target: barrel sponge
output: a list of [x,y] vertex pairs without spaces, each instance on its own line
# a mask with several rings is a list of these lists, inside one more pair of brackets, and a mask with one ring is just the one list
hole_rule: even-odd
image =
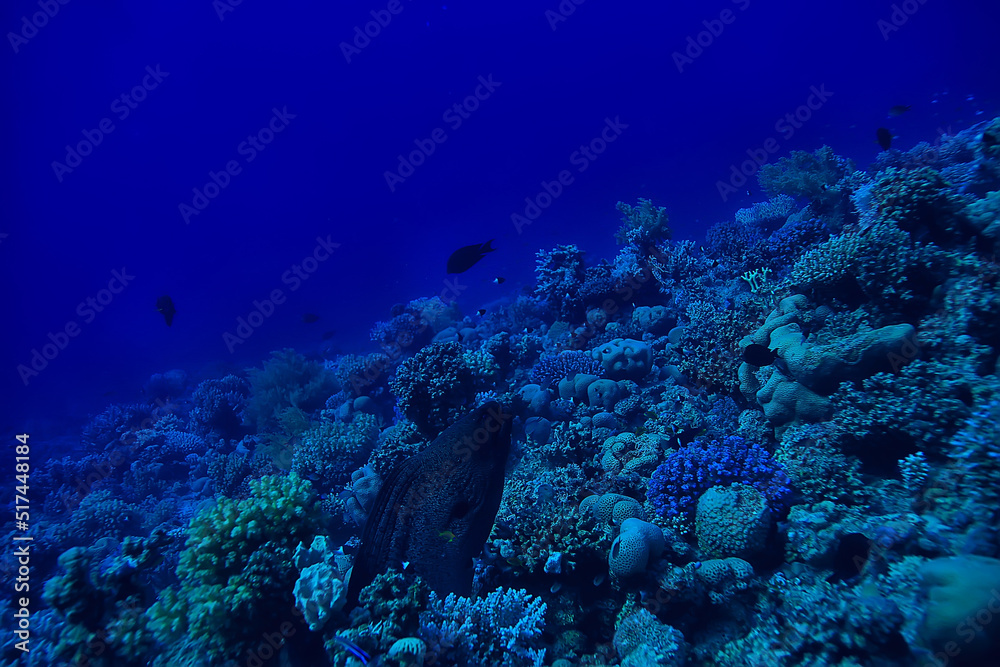
[[665,541],[661,529],[655,525],[636,518],[629,518],[623,522],[621,532],[612,544],[608,559],[610,572],[621,578],[633,576],[644,572],[650,559],[659,557],[665,547]]
[[715,559],[733,557],[748,558],[763,550],[771,523],[771,516],[765,496],[754,488],[741,484],[718,486],[708,489],[699,499],[696,512],[696,533],[698,546],[703,556]]
[[920,631],[920,637],[930,650],[937,652],[948,651],[949,644],[959,646],[960,652],[951,665],[996,664],[987,657],[997,655],[1000,647],[1000,560],[976,555],[952,557],[938,558],[924,563],[922,570],[922,587],[927,597],[926,612]]
[[594,350],[594,356],[604,367],[607,377],[613,380],[628,380],[639,381],[648,374],[652,366],[653,356],[651,346],[645,342],[632,339],[616,338]]

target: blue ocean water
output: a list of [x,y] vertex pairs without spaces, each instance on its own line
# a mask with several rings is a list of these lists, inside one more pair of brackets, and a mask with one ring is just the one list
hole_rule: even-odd
[[[989,664],[998,647],[1000,569],[997,512],[1000,194],[1000,56],[994,44],[1000,8],[978,1],[845,2],[832,6],[735,0],[675,4],[555,0],[486,5],[405,0],[267,5],[251,0],[207,0],[150,6],[116,0],[16,0],[2,9],[6,103],[0,268],[6,289],[2,432],[9,453],[4,584],[4,665],[288,664],[709,665]],[[373,587],[348,593],[351,562]]]

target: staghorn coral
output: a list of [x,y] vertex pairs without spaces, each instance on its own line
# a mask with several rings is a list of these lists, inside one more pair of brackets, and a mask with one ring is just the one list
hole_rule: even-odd
[[524,590],[501,590],[489,592],[484,598],[472,599],[450,595],[443,600],[432,599],[430,608],[420,614],[420,635],[433,653],[450,664],[490,665],[497,667],[542,667],[546,651],[541,645],[541,635],[545,627],[546,604],[539,598],[530,595]]

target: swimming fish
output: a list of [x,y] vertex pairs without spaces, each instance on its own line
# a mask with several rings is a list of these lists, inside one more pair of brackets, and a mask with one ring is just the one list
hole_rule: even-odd
[[[424,449],[395,467],[386,477],[369,513],[362,536],[362,546],[354,562],[347,593],[348,608],[357,606],[359,592],[380,574],[404,561],[442,597],[453,592],[459,595],[470,595],[473,575],[472,559],[480,552],[493,526],[504,488],[505,468],[511,444],[511,415],[503,412],[499,403],[492,401],[477,408],[454,423]],[[444,533],[453,533],[454,539],[441,539]]]
[[332,638],[338,643],[366,666],[371,658],[371,656],[353,642],[341,636],[337,635]]
[[878,143],[883,150],[890,150],[892,139],[893,138],[891,133],[887,128],[881,127],[877,129],[876,135]]
[[484,316],[486,314],[487,310],[485,308],[481,308],[477,310],[477,314],[480,316]]
[[308,324],[316,322],[320,319],[318,315],[311,313],[306,313],[302,315],[302,322]]
[[450,274],[465,272],[481,260],[488,253],[497,250],[491,246],[493,239],[484,243],[465,246],[453,252],[450,256],[447,263],[447,272]]
[[173,301],[169,295],[164,295],[159,297],[156,303],[157,310],[164,316],[167,326],[171,326],[176,310]]
[[754,343],[748,346],[743,351],[743,360],[751,365],[760,367],[771,365],[778,356],[776,352],[763,345]]
[[455,533],[451,531],[440,531],[438,536],[446,539],[450,542],[454,540],[456,537]]
[[493,282],[498,285],[503,283],[504,281],[505,283],[505,278],[501,277],[497,276],[499,277],[494,278]]
[[896,117],[901,115],[912,108],[910,105],[895,105],[890,108],[888,112],[888,117]]

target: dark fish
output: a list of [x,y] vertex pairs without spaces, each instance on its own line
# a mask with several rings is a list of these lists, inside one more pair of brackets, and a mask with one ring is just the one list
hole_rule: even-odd
[[748,364],[760,367],[769,365],[773,363],[777,357],[777,353],[763,345],[757,344],[751,344],[743,350],[743,358]]
[[483,316],[485,315],[487,311],[485,308],[482,308],[476,311],[479,316]]
[[893,138],[891,132],[887,128],[879,127],[876,134],[878,143],[883,150],[890,150],[892,139]]
[[[503,491],[505,468],[511,442],[511,415],[503,413],[498,402],[488,402],[458,420],[423,450],[395,467],[386,477],[369,513],[362,536],[362,546],[354,562],[347,593],[348,607],[357,606],[359,592],[379,575],[391,568],[398,570],[405,561],[442,597],[452,592],[466,596],[470,595],[473,575],[472,558],[480,552],[492,529]],[[442,532],[454,533],[454,539],[442,540]]]
[[872,541],[860,533],[851,533],[841,537],[834,559],[832,573],[826,580],[832,582],[849,581],[859,576],[867,563],[870,554]]
[[311,313],[306,313],[302,315],[302,322],[307,324],[314,323],[320,319],[318,315]]
[[164,295],[159,297],[156,303],[156,308],[164,317],[168,328],[172,324],[176,311],[173,301],[169,295]]
[[495,278],[494,278],[493,282],[498,285],[503,283],[504,281],[505,283],[505,278],[501,277],[497,277]]
[[461,248],[452,253],[447,262],[447,271],[449,274],[465,272],[481,260],[488,253],[497,250],[491,247],[492,239],[484,243],[468,245]]
[[327,331],[322,334],[322,340],[325,341],[330,339],[334,336],[336,332],[333,330],[329,330],[331,331]]
[[897,105],[890,108],[888,112],[888,117],[896,117],[901,115],[912,108],[910,105]]

